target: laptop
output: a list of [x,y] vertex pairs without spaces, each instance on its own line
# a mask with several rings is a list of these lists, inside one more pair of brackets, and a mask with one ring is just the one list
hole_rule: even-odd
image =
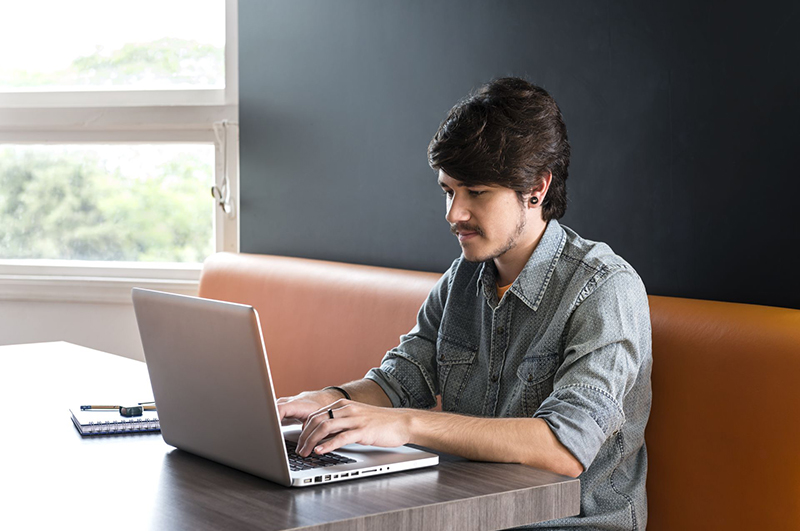
[[301,457],[292,451],[300,433],[300,426],[282,427],[279,418],[269,365],[257,312],[252,306],[133,288],[132,298],[163,437],[167,444],[285,486],[301,487],[360,478],[436,465],[439,461],[438,455],[409,447],[385,448],[352,444],[324,456]]

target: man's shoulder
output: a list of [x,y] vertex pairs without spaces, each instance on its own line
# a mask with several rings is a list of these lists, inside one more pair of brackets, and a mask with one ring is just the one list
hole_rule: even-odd
[[572,272],[566,274],[571,277],[570,285],[577,291],[576,304],[580,303],[602,286],[606,285],[605,292],[620,294],[624,292],[637,300],[646,300],[647,292],[643,281],[631,264],[614,252],[608,244],[583,238],[570,228],[563,227],[568,237],[562,253],[562,259]]
[[613,250],[608,244],[583,238],[578,233],[566,226],[562,226],[567,236],[565,245],[561,257],[579,266],[591,273],[606,273],[616,270],[629,270],[635,273],[634,269],[627,261],[617,254]]

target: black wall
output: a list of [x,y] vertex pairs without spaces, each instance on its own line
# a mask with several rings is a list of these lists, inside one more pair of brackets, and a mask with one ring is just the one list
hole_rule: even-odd
[[444,200],[426,163],[426,146],[448,109],[469,91],[494,77],[518,74],[547,89],[559,102],[567,123],[573,152],[568,183],[569,207],[563,222],[588,238],[607,242],[639,271],[650,293],[800,308],[797,265],[800,243],[797,156],[800,84],[799,6],[798,2],[673,2],[412,0],[239,0],[242,251],[277,254],[434,271],[444,271],[460,251],[444,220]]

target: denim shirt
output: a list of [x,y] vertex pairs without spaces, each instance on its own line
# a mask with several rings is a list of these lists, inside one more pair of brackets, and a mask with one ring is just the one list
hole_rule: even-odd
[[432,408],[440,394],[443,411],[486,417],[533,417],[543,419],[561,443],[582,463],[580,515],[538,524],[531,528],[593,528],[629,530],[645,529],[647,517],[645,486],[647,467],[644,433],[651,406],[651,335],[648,301],[643,283],[632,267],[604,244],[587,240],[552,219],[528,262],[500,301],[496,289],[497,272],[493,262],[474,263],[459,257],[435,285],[418,314],[416,325],[367,377],[382,387],[395,407]]

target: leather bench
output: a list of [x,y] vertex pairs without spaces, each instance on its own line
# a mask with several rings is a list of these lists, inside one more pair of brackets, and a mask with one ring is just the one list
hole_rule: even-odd
[[428,273],[265,255],[218,253],[206,260],[201,275],[199,296],[253,305],[259,315],[276,393],[280,396],[290,396],[305,390],[318,389],[363,377],[369,369],[379,364],[385,352],[397,345],[400,335],[409,331],[415,324],[417,312],[440,274]]
[[[800,529],[800,391],[800,310],[655,296],[649,296],[653,329],[653,406],[646,434],[649,457],[648,494],[650,530],[725,529]],[[277,395],[289,396],[308,389],[317,389],[362,377],[415,323],[416,313],[440,274],[263,255],[218,253],[204,262],[199,296],[253,305],[259,313]]]

